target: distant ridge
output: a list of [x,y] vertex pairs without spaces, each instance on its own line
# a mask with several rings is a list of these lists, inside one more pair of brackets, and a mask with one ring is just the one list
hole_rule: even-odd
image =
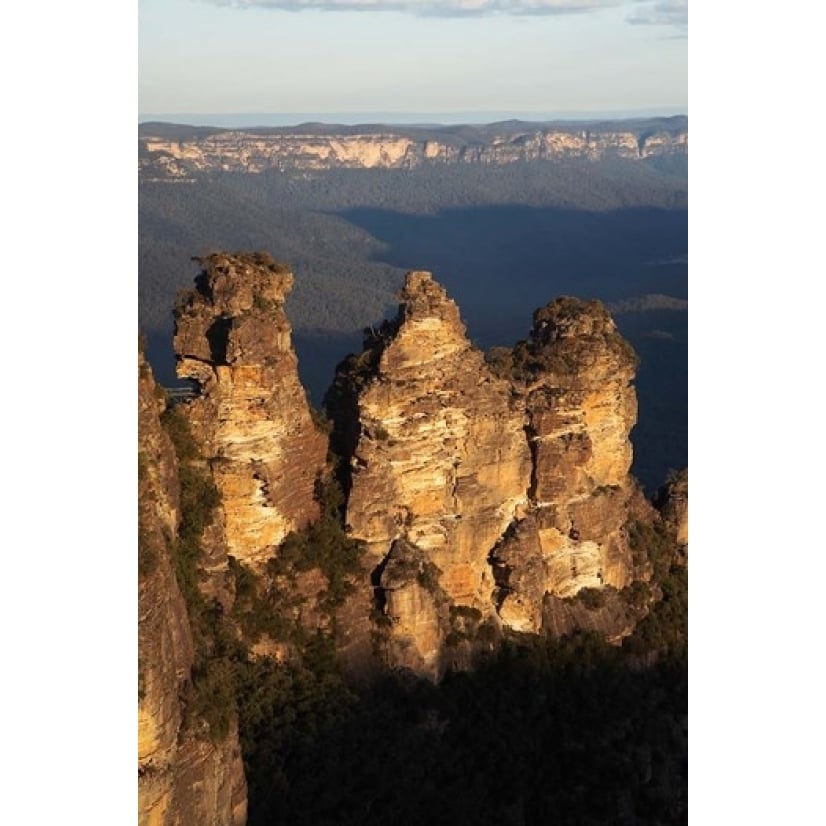
[[413,113],[383,112],[311,113],[139,113],[138,123],[158,122],[232,129],[263,127],[284,127],[311,124],[327,124],[344,125],[371,124],[431,126],[439,127],[469,124],[480,125],[505,122],[511,120],[542,123],[568,121],[596,121],[685,116],[685,107],[675,106],[630,110],[554,111],[536,112],[493,111],[485,112],[475,111],[436,113],[431,112]]
[[153,137],[179,140],[198,138],[220,133],[235,132],[256,135],[365,135],[389,133],[423,139],[436,136],[443,138],[447,135],[484,140],[494,135],[505,136],[532,130],[552,130],[560,132],[580,132],[584,130],[597,133],[613,132],[619,129],[630,132],[665,131],[674,133],[688,131],[688,118],[684,114],[666,117],[634,118],[611,120],[525,120],[513,119],[483,123],[463,123],[444,126],[433,124],[399,124],[375,122],[350,124],[309,121],[294,125],[274,126],[198,126],[183,122],[159,121],[140,122],[138,128],[139,137]]

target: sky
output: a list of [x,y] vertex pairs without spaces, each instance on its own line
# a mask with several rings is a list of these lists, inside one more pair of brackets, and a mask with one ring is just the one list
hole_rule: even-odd
[[509,113],[563,114],[687,112],[687,0],[351,0],[138,0],[139,117],[168,113]]

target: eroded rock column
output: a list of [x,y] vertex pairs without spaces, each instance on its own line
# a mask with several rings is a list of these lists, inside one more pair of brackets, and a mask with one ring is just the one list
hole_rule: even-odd
[[561,297],[536,312],[530,338],[514,347],[512,367],[515,387],[524,398],[534,464],[529,518],[519,522],[494,553],[501,585],[499,613],[504,623],[520,631],[538,631],[542,626],[544,596],[569,597],[586,587],[599,588],[610,585],[620,589],[629,583],[633,567],[624,526],[628,519],[629,498],[638,491],[629,473],[633,451],[629,436],[638,412],[633,382],[637,359],[630,345],[620,336],[612,319],[600,302]]
[[196,282],[196,289],[182,295],[175,309],[176,329],[174,341],[178,377],[197,381],[201,395],[186,405],[186,412],[212,472],[223,501],[227,549],[230,554],[255,568],[260,567],[287,534],[319,516],[313,489],[326,460],[326,437],[313,423],[305,391],[299,382],[296,357],[291,344],[291,327],[284,311],[285,298],[293,286],[293,273],[264,253],[231,255],[215,254],[202,260],[203,270]]

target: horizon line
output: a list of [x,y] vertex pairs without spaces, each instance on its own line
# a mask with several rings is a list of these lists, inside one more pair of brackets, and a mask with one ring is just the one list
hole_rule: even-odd
[[138,112],[138,124],[160,122],[196,126],[296,126],[311,122],[332,125],[362,125],[379,123],[390,125],[484,125],[506,120],[520,120],[540,122],[557,120],[582,121],[598,119],[627,119],[643,117],[688,117],[687,106],[657,106],[607,110],[471,110],[404,112],[377,110],[373,111],[277,112]]

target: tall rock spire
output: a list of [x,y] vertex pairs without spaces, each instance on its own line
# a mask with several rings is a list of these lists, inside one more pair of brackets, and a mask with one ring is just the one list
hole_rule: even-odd
[[632,348],[619,334],[609,313],[600,302],[564,297],[555,300],[535,312],[531,336],[513,349],[512,368],[516,391],[523,395],[533,456],[533,477],[529,515],[493,553],[500,575],[500,615],[505,623],[523,631],[539,631],[543,624],[543,605],[549,603],[545,596],[566,598],[586,587],[623,587],[631,581],[633,565],[624,525],[628,520],[629,500],[639,493],[629,473],[633,455],[629,434],[636,422],[637,404],[633,383],[637,360]]
[[265,253],[240,254],[213,254],[200,261],[204,269],[196,281],[197,288],[181,295],[175,309],[176,331],[174,340],[178,376],[198,382],[200,395],[187,405],[187,414],[222,495],[228,553],[255,567],[261,565],[289,532],[318,517],[318,506],[314,498],[314,486],[326,460],[326,437],[313,423],[305,391],[299,381],[296,357],[291,345],[291,327],[284,311],[284,300],[294,284],[292,272]]

